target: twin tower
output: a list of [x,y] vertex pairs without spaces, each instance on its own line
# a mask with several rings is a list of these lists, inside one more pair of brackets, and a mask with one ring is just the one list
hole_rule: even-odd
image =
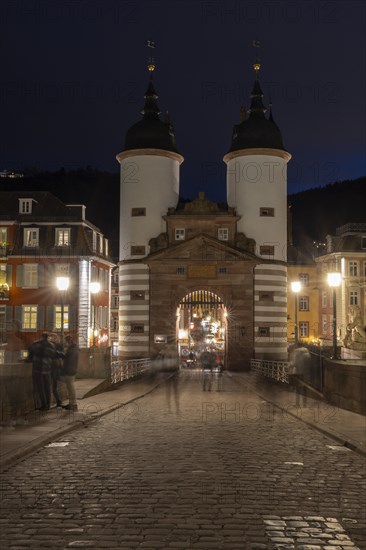
[[[253,279],[253,356],[275,360],[287,359],[286,325],[287,321],[287,164],[291,157],[284,147],[280,130],[273,119],[271,109],[267,117],[258,75],[260,65],[255,63],[254,68],[256,73],[249,111],[241,110],[240,123],[234,126],[231,146],[223,159],[227,166],[227,203],[229,208],[235,211],[237,218],[237,233],[243,234],[254,242],[253,256],[255,260]],[[123,358],[149,356],[154,336],[148,332],[151,313],[148,257],[150,253],[150,240],[166,232],[166,216],[169,210],[176,208],[179,200],[180,166],[184,159],[177,149],[173,128],[169,120],[161,120],[152,78],[150,78],[141,119],[127,131],[124,149],[117,157],[121,168],[120,188],[119,313],[119,356]],[[271,329],[265,342],[265,332],[257,339],[258,330],[267,326]],[[271,304],[260,302],[261,291],[271,297]],[[142,334],[131,334],[132,328],[137,325],[145,328]],[[142,292],[145,300],[138,301],[136,292]]]

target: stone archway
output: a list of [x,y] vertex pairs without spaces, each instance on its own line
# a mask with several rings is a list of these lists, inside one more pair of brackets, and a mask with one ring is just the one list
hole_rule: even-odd
[[177,344],[178,352],[180,360],[182,366],[193,367],[198,365],[200,353],[207,351],[215,354],[217,363],[226,364],[227,344],[227,312],[226,307],[221,297],[211,291],[202,289],[198,289],[190,292],[181,299],[177,308],[177,322],[176,326]]

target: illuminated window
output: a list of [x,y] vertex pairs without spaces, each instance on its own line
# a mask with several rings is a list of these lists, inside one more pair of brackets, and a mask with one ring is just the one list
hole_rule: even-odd
[[5,352],[4,350],[0,350],[0,364],[4,364],[5,362]]
[[[60,330],[61,328],[62,322],[61,318],[62,316],[62,307],[57,305],[55,307],[55,327],[54,325],[55,330]],[[68,305],[64,305],[64,313],[63,328],[67,330],[68,328],[69,330],[69,307]]]
[[69,246],[70,244],[70,229],[58,228],[56,228],[56,246]]
[[176,228],[175,231],[175,240],[185,240],[185,229],[183,228]]
[[274,217],[274,208],[268,207],[261,207],[260,210],[260,216],[267,217]]
[[299,334],[300,338],[303,337],[308,337],[309,335],[309,323],[307,322],[300,322],[299,325]]
[[23,288],[38,288],[38,265],[36,264],[24,264],[23,267]]
[[25,330],[36,330],[37,328],[37,306],[35,305],[29,305],[25,306],[22,306],[22,328]]
[[4,256],[6,255],[7,247],[7,228],[1,228],[0,226],[0,256]]
[[301,296],[299,300],[299,310],[302,311],[309,311],[309,297],[307,296]]
[[229,238],[229,232],[228,228],[218,228],[218,239],[220,240],[227,241]]
[[309,285],[309,275],[306,273],[300,273],[299,276],[299,281],[301,282],[301,286],[304,287],[310,286]]
[[25,229],[24,230],[24,246],[29,247],[37,247],[39,244],[39,230],[38,228],[34,228],[30,229],[31,228],[27,228]]

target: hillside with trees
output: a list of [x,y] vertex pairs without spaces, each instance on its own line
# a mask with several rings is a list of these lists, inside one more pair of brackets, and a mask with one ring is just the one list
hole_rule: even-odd
[[[88,220],[97,225],[109,239],[112,253],[117,259],[118,253],[119,219],[119,174],[100,171],[90,167],[69,171],[63,169],[53,172],[39,172],[29,169],[24,171],[24,177],[12,179],[0,178],[0,189],[5,191],[18,190],[49,191],[57,196],[67,204],[85,204],[87,208],[86,215]],[[350,222],[366,222],[366,177],[362,177],[355,180],[346,180],[315,188],[288,196],[288,202],[292,210],[293,241],[296,246],[311,248],[313,241],[324,241],[327,234],[334,234],[337,227]]]

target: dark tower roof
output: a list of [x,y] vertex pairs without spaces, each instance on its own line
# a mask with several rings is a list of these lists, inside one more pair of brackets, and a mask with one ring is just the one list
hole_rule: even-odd
[[281,133],[277,125],[274,121],[271,108],[268,120],[265,115],[266,109],[262,100],[263,94],[257,75],[253,88],[251,96],[251,103],[249,111],[249,117],[243,120],[238,124],[234,126],[231,146],[229,152],[245,149],[258,148],[270,148],[284,150]]
[[154,87],[151,73],[149,84],[144,97],[145,103],[142,112],[143,118],[128,129],[126,135],[124,151],[135,149],[159,149],[178,153],[175,142],[174,130],[169,120],[164,122],[159,119],[160,112],[157,103],[158,96]]

